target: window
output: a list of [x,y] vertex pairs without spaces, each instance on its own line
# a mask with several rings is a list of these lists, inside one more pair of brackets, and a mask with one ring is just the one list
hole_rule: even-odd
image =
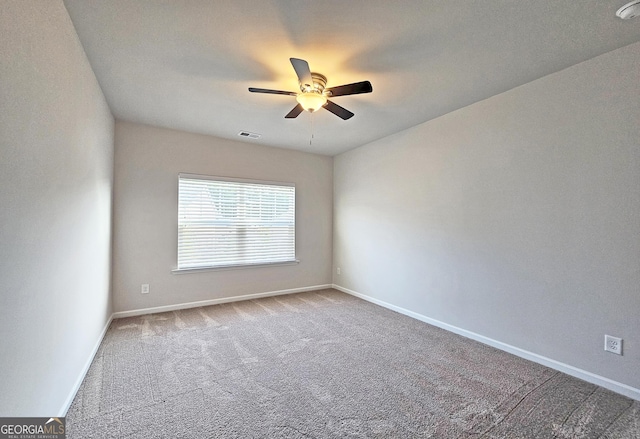
[[178,227],[178,271],[182,270],[295,262],[295,185],[286,183],[264,182],[224,178],[179,174]]

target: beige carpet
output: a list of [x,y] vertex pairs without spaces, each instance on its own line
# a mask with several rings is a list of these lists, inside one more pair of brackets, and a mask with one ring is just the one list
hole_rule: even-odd
[[640,403],[593,385],[333,290],[325,290],[117,320],[112,324],[67,416],[68,438],[427,438],[640,438]]

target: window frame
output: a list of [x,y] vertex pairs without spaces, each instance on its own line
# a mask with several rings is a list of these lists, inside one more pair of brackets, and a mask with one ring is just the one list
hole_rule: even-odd
[[[296,219],[297,215],[297,211],[296,206],[297,202],[296,185],[292,182],[283,182],[277,181],[261,180],[233,177],[205,175],[188,173],[179,173],[177,181],[177,206],[175,230],[177,231],[175,244],[176,254],[176,266],[171,271],[176,274],[205,271],[210,271],[231,270],[253,268],[295,265],[300,262],[297,256],[296,233],[297,223]],[[205,180],[224,182],[254,184],[258,185],[291,187],[294,189],[293,200],[293,248],[294,256],[292,260],[268,262],[217,265],[197,267],[181,267],[178,265],[179,257],[179,240],[180,218],[180,179]]]

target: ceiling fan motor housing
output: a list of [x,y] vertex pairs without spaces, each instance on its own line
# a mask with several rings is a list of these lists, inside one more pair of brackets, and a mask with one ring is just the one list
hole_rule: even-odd
[[311,72],[311,76],[313,81],[312,85],[308,86],[308,84],[304,84],[300,83],[300,88],[303,93],[307,92],[315,92],[321,94],[323,93],[327,82],[327,78],[323,75],[315,72]]

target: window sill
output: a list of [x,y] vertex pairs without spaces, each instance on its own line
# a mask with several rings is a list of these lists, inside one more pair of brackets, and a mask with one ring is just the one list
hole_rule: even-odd
[[201,272],[208,271],[219,271],[234,270],[254,268],[259,268],[279,266],[297,265],[300,261],[298,260],[294,260],[292,261],[288,261],[269,263],[249,264],[237,265],[233,265],[210,267],[188,268],[181,269],[177,268],[170,270],[174,274],[184,274]]

